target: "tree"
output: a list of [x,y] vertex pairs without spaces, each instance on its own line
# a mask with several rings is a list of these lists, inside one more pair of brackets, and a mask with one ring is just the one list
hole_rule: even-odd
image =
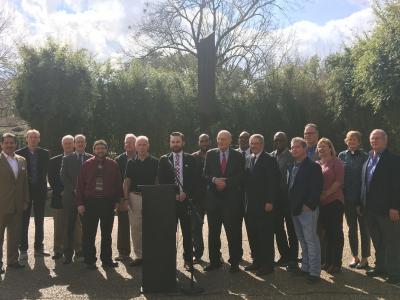
[[190,54],[196,57],[200,40],[214,32],[216,36],[216,47],[217,67],[227,70],[233,70],[241,68],[254,75],[264,71],[271,58],[271,54],[276,48],[279,38],[271,33],[274,26],[274,18],[278,12],[283,12],[286,1],[270,0],[162,0],[147,5],[145,18],[138,24],[130,26],[134,43],[133,55],[150,56],[159,53],[166,55],[173,53]]
[[50,39],[45,46],[39,49],[28,46],[22,46],[19,50],[21,61],[18,67],[16,76],[13,82],[13,95],[18,113],[28,122],[31,127],[39,130],[42,134],[42,141],[43,145],[52,149],[58,149],[61,137],[66,134],[73,134],[86,131],[90,126],[91,108],[95,95],[92,72],[93,61],[85,50],[73,51],[67,46],[61,46]]

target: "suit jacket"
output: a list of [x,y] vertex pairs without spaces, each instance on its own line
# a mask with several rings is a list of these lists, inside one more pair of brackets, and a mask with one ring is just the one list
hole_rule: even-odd
[[[218,204],[229,205],[236,208],[240,208],[242,200],[243,188],[242,190],[245,171],[245,162],[242,154],[233,149],[229,149],[229,154],[225,172],[223,175],[220,166],[220,152],[218,148],[207,151],[203,176],[207,183],[206,203],[206,207],[208,210],[216,208]],[[221,178],[221,177],[226,178],[226,187],[224,191],[220,192],[216,190],[216,186],[212,181],[214,177]]]
[[27,204],[29,203],[29,189],[28,182],[27,167],[26,160],[21,156],[15,154],[18,164],[18,176],[16,179],[11,167],[8,162],[6,157],[0,151],[0,216],[6,214],[12,214],[16,212],[22,212]]
[[247,214],[256,215],[262,215],[266,212],[264,208],[266,203],[270,203],[274,205],[277,203],[279,195],[279,186],[281,178],[281,174],[276,159],[265,152],[261,152],[253,168],[251,165],[251,155],[246,159],[249,161],[246,165],[245,188],[247,203]]
[[320,198],[323,187],[323,177],[321,167],[320,165],[312,161],[310,158],[306,157],[299,167],[292,187],[290,187],[291,172],[293,165],[288,171],[288,183],[289,187],[288,194],[289,203],[291,211],[294,216],[301,214],[303,205],[305,205],[314,211],[319,206]]
[[124,179],[125,177],[125,173],[128,161],[128,156],[127,158],[126,152],[124,152],[116,157],[115,160],[117,163],[119,167],[121,175],[121,178]]
[[400,168],[399,157],[386,149],[382,154],[377,164],[368,189],[367,180],[367,167],[369,159],[364,163],[362,171],[361,199],[361,203],[363,207],[372,212],[380,215],[387,216],[389,215],[389,209],[395,209],[400,210],[400,177],[399,172]]
[[[63,204],[65,208],[65,205],[71,206],[72,205],[76,205],[75,198],[75,191],[77,183],[77,179],[80,172],[81,167],[81,163],[78,158],[75,152],[67,156],[63,157],[60,171],[61,181],[64,186],[64,191]],[[94,156],[84,152],[84,162]]]
[[[183,192],[187,194],[188,198],[192,198],[194,193],[195,177],[195,164],[194,157],[188,153],[183,153],[182,159],[183,165],[182,171],[183,181]],[[160,184],[175,184],[176,182],[175,177],[176,179],[173,158],[173,154],[172,152],[162,156],[159,161],[158,170],[158,179]],[[179,186],[177,186],[177,193],[179,193]]]
[[205,199],[206,193],[207,183],[204,177],[203,178],[203,173],[205,162],[205,157],[200,156],[200,150],[193,153],[191,154],[194,158],[195,164],[195,176],[194,195],[193,200],[196,207],[200,212],[204,213],[205,211]]
[[51,158],[49,162],[48,175],[48,180],[51,187],[52,188],[51,207],[55,209],[61,209],[62,207],[62,197],[61,195],[64,189],[64,187],[61,180],[60,173],[62,161],[64,154],[61,154]]
[[[35,187],[35,192],[38,192],[40,197],[47,197],[47,179],[48,171],[49,155],[49,151],[38,146],[37,150],[38,156],[38,181]],[[32,185],[30,175],[31,164],[29,156],[29,149],[27,146],[16,151],[16,154],[22,156],[26,159],[27,167],[27,172],[29,180],[29,185],[31,191],[32,189]]]

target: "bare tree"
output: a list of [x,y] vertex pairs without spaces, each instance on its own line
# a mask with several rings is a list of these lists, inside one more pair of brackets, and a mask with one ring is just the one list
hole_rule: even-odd
[[216,47],[217,67],[232,71],[239,67],[252,74],[256,74],[265,68],[280,43],[281,38],[274,33],[276,17],[285,11],[283,4],[289,4],[284,0],[159,0],[151,3],[147,3],[144,17],[138,24],[130,26],[134,47],[129,52],[135,56],[145,57],[156,53],[165,55],[179,53],[189,53],[196,57],[200,40],[215,31]]

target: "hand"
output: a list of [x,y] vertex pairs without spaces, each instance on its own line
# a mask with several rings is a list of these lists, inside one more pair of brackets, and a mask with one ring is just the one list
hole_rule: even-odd
[[79,206],[78,207],[78,211],[79,215],[83,216],[85,212],[85,206],[81,205]]
[[226,187],[226,179],[224,178],[216,178],[214,184],[215,182],[216,188],[219,191],[223,191]]
[[399,210],[395,209],[390,209],[389,212],[389,216],[391,221],[394,222],[398,222],[400,219]]
[[180,201],[183,202],[186,198],[187,197],[186,193],[182,192],[179,196],[180,197]]
[[271,203],[266,203],[264,207],[265,211],[267,212],[271,212],[273,209],[273,204]]
[[362,210],[360,206],[358,206],[357,205],[356,210],[358,216],[362,216],[363,215]]
[[304,205],[303,206],[303,212],[308,212],[312,210],[308,207],[309,206]]

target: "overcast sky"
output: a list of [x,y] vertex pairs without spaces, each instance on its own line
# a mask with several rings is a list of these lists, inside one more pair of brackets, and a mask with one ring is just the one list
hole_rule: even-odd
[[[128,26],[133,24],[139,20],[142,14],[144,0],[0,0],[0,4],[8,15],[12,15],[13,27],[9,38],[15,41],[38,45],[44,42],[49,36],[61,41],[67,42],[78,48],[86,48],[96,55],[100,61],[112,57],[118,57],[127,45]],[[369,30],[373,23],[373,14],[368,0],[308,0],[299,8],[286,12],[287,16],[282,21],[281,30],[286,34],[291,34],[295,39],[293,51],[302,57],[306,57],[317,54],[323,57],[333,52],[340,50],[344,44],[350,44],[356,35]]]

